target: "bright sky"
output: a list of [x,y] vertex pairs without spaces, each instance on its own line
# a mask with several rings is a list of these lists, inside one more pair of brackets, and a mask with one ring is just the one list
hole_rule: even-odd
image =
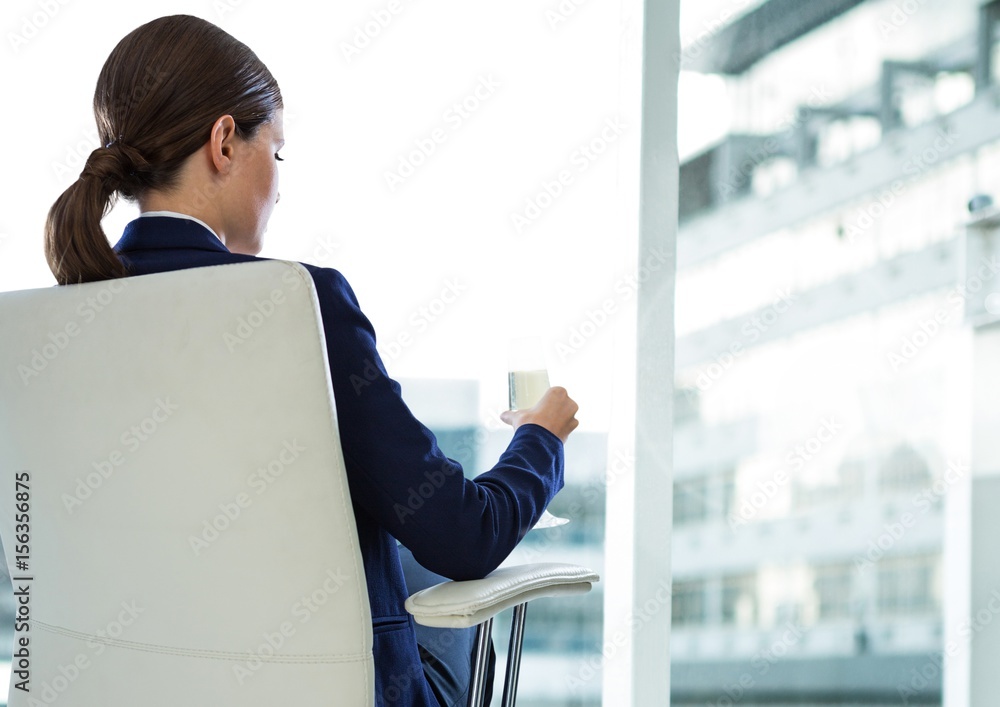
[[[21,97],[16,109],[3,112],[7,167],[0,177],[7,204],[0,217],[0,291],[52,285],[53,280],[42,255],[42,225],[49,206],[77,175],[97,142],[91,111],[93,88],[102,63],[118,40],[137,25],[163,14],[194,13],[218,24],[255,49],[282,85],[286,109],[280,204],[272,217],[262,255],[335,267],[346,275],[377,329],[392,376],[482,379],[484,404],[501,404],[506,395],[506,343],[513,334],[536,333],[546,337],[552,383],[565,385],[591,413],[582,417],[585,427],[606,428],[613,338],[605,327],[574,348],[575,337],[608,298],[618,310],[634,295],[629,256],[616,244],[625,216],[634,208],[621,191],[633,175],[623,175],[618,149],[639,138],[632,84],[622,79],[621,43],[636,30],[622,23],[619,3],[582,2],[567,16],[555,15],[561,3],[521,1],[486,6],[457,0],[391,1],[321,5],[298,0],[281,3],[281,13],[259,0],[195,0],[141,3],[105,0],[98,14],[92,5],[66,0],[8,0],[0,11],[4,39],[0,61],[8,95]],[[726,128],[720,82],[684,75],[681,104],[682,156],[702,147]],[[694,37],[727,9],[748,6],[738,2],[698,4],[696,14],[685,12],[682,38]],[[121,203],[104,222],[111,243],[138,210]],[[434,134],[445,137],[427,158],[413,151]],[[553,186],[562,171],[568,183]]]

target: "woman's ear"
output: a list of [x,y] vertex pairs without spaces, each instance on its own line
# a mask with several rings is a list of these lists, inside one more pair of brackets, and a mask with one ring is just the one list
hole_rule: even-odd
[[235,122],[232,116],[227,114],[218,118],[212,126],[209,144],[212,162],[215,168],[219,173],[228,174],[232,167],[232,160],[234,148],[233,143],[237,136]]

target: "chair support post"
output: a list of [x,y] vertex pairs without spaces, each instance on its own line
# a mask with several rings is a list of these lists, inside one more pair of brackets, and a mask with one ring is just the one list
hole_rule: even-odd
[[527,606],[527,602],[516,606],[513,611],[509,643],[502,707],[515,707],[521,655]]
[[470,684],[468,700],[468,707],[483,707],[485,696],[486,672],[488,668],[488,662],[490,642],[493,622],[492,617],[477,626],[476,645],[473,655],[473,669]]

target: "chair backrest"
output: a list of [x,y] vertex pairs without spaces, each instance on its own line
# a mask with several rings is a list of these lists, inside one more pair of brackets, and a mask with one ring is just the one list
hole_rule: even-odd
[[[198,705],[372,705],[374,700],[370,610],[341,449],[324,337],[312,278],[301,265],[278,260],[192,269],[78,285],[0,294],[0,530],[17,606],[9,705],[47,704],[116,707]],[[18,688],[26,675],[30,694]]]

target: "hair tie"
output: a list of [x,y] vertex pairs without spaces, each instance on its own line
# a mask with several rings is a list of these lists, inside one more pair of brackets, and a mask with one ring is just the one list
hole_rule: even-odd
[[[122,157],[121,144],[113,139],[102,147],[95,149],[88,158],[78,178],[94,177],[102,179],[107,179],[112,176],[112,172],[108,171],[106,162],[102,164],[101,157],[102,151],[106,153],[106,157],[110,157],[120,164]],[[112,147],[116,147],[119,149],[112,151]]]

